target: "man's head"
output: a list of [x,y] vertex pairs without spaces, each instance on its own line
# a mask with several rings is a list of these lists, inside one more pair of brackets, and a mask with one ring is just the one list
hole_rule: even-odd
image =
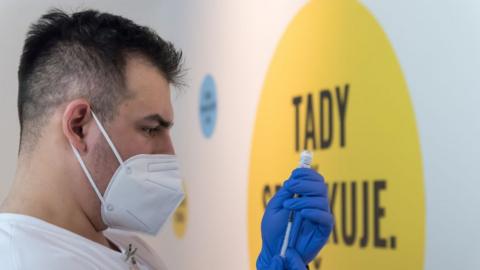
[[168,82],[176,83],[180,72],[181,53],[177,52],[172,44],[164,41],[150,29],[135,24],[131,21],[122,17],[90,10],[73,14],[70,16],[59,10],[53,10],[40,18],[38,22],[32,25],[25,42],[18,73],[19,82],[18,109],[21,131],[21,150],[31,148],[43,131],[42,127],[57,107],[73,99],[83,98],[88,101],[102,121],[109,121],[114,117],[118,104],[133,94],[125,87],[125,67],[129,58],[142,57],[159,70]]
[[122,17],[90,10],[68,15],[58,10],[53,10],[41,17],[39,21],[32,25],[25,42],[18,73],[19,83],[18,110],[21,130],[20,153],[21,159],[54,157],[59,162],[48,169],[57,170],[66,178],[63,184],[72,191],[77,202],[98,230],[103,228],[99,212],[99,203],[71,151],[70,143],[79,150],[100,191],[104,191],[113,173],[119,165],[92,117],[91,110],[97,115],[124,159],[137,154],[174,153],[169,134],[169,129],[173,121],[173,114],[170,98],[170,83],[177,83],[181,74],[181,53],[148,28],[140,26]]

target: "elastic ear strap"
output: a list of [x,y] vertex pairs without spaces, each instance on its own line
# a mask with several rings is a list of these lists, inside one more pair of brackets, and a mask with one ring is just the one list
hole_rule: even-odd
[[91,111],[93,117],[96,122],[99,129],[105,138],[110,147],[111,148],[119,163],[119,164],[123,165],[123,161],[120,155],[110,138],[106,131],[102,125],[93,111]]
[[80,165],[84,172],[86,176],[89,181],[95,192],[99,198],[103,206],[104,204],[105,206],[105,202],[100,192],[95,184],[91,175],[83,161],[77,149],[70,143],[70,145],[76,157],[80,164]]

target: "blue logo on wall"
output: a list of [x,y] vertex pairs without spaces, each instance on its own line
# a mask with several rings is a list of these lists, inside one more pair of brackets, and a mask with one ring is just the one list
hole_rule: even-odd
[[206,75],[202,83],[200,93],[200,100],[199,109],[200,121],[203,134],[206,138],[210,138],[213,133],[215,127],[217,115],[217,102],[216,87],[214,79],[211,75]]

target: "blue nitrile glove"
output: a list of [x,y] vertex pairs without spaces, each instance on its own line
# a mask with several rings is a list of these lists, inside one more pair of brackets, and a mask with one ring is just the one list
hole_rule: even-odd
[[[315,170],[307,168],[300,168],[294,170],[289,178],[282,187],[269,202],[265,211],[262,221],[262,250],[257,260],[257,270],[273,269],[275,270],[283,268],[270,268],[272,264],[279,265],[278,259],[272,260],[275,256],[280,254],[281,246],[284,238],[289,216],[290,210],[295,210],[294,222],[293,223],[286,258],[283,262],[287,269],[305,269],[305,265],[315,258],[315,257],[327,241],[333,227],[333,217],[330,212],[327,194],[327,189],[322,176],[318,174]],[[292,261],[298,262],[297,255],[301,259],[303,268],[294,267]],[[299,194],[300,198],[293,198],[293,194]]]
[[303,260],[300,256],[296,250],[289,248],[287,250],[285,259],[281,259],[280,255],[276,255],[273,257],[269,266],[266,270],[306,270],[307,268]]

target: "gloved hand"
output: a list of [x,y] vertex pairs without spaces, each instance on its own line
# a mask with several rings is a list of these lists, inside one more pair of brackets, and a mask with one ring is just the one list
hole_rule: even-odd
[[279,256],[281,255],[276,255],[273,257],[271,262],[269,266],[264,270],[307,270],[306,265],[305,263],[296,250],[289,248],[286,252],[285,261]]
[[[262,221],[262,250],[257,260],[257,269],[262,270],[277,270],[284,269],[295,270],[306,269],[305,265],[315,258],[315,257],[327,241],[333,227],[333,217],[330,212],[327,194],[327,189],[322,176],[312,169],[304,168],[300,168],[294,170],[289,178],[270,201],[267,206]],[[295,215],[285,260],[278,256],[283,242],[288,221],[288,217],[291,210],[295,210]],[[293,198],[294,193],[301,196],[297,198]]]

